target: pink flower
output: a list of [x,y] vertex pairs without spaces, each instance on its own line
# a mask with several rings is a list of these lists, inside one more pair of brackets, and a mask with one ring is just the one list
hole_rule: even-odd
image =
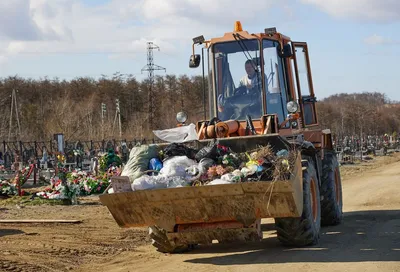
[[223,166],[219,165],[216,167],[216,173],[221,176],[226,173],[226,169],[223,168]]

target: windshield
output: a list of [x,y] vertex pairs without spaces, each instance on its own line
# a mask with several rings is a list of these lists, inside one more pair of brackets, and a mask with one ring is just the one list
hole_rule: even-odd
[[231,119],[240,120],[244,120],[248,115],[252,118],[259,118],[263,115],[262,98],[262,80],[260,62],[260,54],[259,41],[255,39],[239,39],[237,41],[221,43],[218,43],[213,46],[215,81],[218,110],[218,118],[223,121]]
[[287,101],[286,91],[285,78],[283,63],[282,59],[278,55],[278,43],[274,41],[263,39],[263,49],[264,71],[266,78],[266,96],[267,104],[266,102],[267,110],[267,114],[277,114],[280,123],[284,121],[287,113],[286,107]]

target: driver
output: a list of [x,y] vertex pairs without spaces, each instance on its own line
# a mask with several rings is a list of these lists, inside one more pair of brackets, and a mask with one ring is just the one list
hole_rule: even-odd
[[[253,60],[247,60],[245,63],[245,67],[246,75],[241,78],[238,88],[235,89],[233,96],[226,98],[230,100],[227,104],[223,94],[218,95],[218,110],[222,119],[221,120],[235,119],[240,118],[245,118],[244,116],[248,114],[252,116],[259,116],[262,112],[261,100],[260,96],[262,92],[262,77],[260,72],[256,70],[256,62]],[[243,100],[242,95],[245,95],[248,99]],[[246,114],[242,113],[244,109],[247,113]],[[247,105],[243,108],[243,107],[247,102]],[[240,101],[239,103],[238,98]]]
[[261,90],[261,73],[255,71],[256,64],[254,60],[247,60],[245,63],[245,67],[246,75],[242,77],[239,83],[239,87],[245,86],[247,90],[246,93],[248,94],[253,88],[257,87],[256,90]]

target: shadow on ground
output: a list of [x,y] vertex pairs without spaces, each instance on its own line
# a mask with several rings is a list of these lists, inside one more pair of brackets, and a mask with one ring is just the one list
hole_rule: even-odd
[[[290,248],[281,246],[276,237],[271,237],[264,239],[261,243],[241,244],[216,244],[209,246],[202,246],[188,254],[188,257],[195,257],[201,254],[217,254],[218,256],[203,258],[194,258],[184,261],[191,263],[222,265],[242,265],[249,264],[282,263],[333,262],[363,262],[372,261],[379,262],[400,260],[400,210],[389,210],[387,211],[366,211],[345,213],[343,224],[336,226],[323,228],[319,245],[310,247],[300,248]],[[263,229],[270,230],[270,234],[275,233],[271,225],[267,225]]]
[[24,234],[24,232],[20,230],[16,229],[1,229],[0,227],[0,237],[8,236],[9,235],[13,235]]

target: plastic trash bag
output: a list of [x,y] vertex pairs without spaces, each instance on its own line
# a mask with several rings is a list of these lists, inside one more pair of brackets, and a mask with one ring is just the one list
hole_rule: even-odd
[[196,154],[196,150],[190,148],[183,144],[172,143],[166,147],[165,147],[163,151],[164,159],[165,160],[171,157],[180,156],[186,156],[191,159],[194,159]]
[[170,188],[176,188],[188,186],[190,183],[185,179],[181,177],[174,177],[169,179],[167,187]]
[[200,170],[204,173],[207,172],[207,171],[211,166],[215,165],[215,161],[209,158],[204,158],[202,159],[201,159],[198,165]]
[[193,165],[187,168],[186,169],[187,177],[185,177],[191,181],[194,181],[199,179],[206,171],[198,165]]
[[242,172],[238,169],[237,169],[232,172],[233,176],[233,177],[232,181],[235,182],[241,182],[243,178],[243,176]]
[[251,165],[248,167],[243,167],[241,170],[242,175],[245,177],[251,176],[252,175],[256,173],[258,168],[259,167],[255,165]]
[[163,163],[161,162],[159,158],[152,158],[149,163],[149,168],[148,166],[149,170],[151,170],[160,171],[163,167]]
[[194,165],[191,166],[185,169],[186,173],[191,176],[196,176],[200,174],[201,172],[200,168],[198,167],[200,166]]
[[228,184],[232,184],[232,182],[225,180],[220,179],[216,179],[212,181],[207,184],[208,185],[215,185]]
[[164,161],[163,166],[163,167],[160,172],[161,175],[168,177],[179,176],[183,177],[187,177],[187,174],[186,169],[194,165],[197,165],[197,162],[188,158],[187,156],[177,156],[168,159]]
[[167,142],[174,143],[182,143],[191,141],[198,140],[198,137],[196,131],[195,124],[192,123],[192,124],[175,128],[162,130],[156,130],[152,132],[160,139]]
[[235,172],[229,173],[222,175],[220,179],[224,181],[227,181],[231,183],[236,183],[241,181],[243,176],[239,169],[234,171]]
[[233,180],[235,176],[235,175],[231,173],[226,173],[228,174],[225,174],[221,176],[221,180],[232,182],[233,182]]
[[133,191],[144,190],[158,189],[167,188],[168,184],[168,180],[166,177],[158,176],[152,176],[144,175],[134,180],[131,187]]
[[289,151],[285,149],[281,149],[283,150],[278,151],[276,155],[279,157],[287,157],[289,155]]
[[154,189],[155,188],[155,184],[153,180],[151,178],[153,177],[146,175],[144,175],[134,180],[132,184],[132,189],[133,191],[142,190]]
[[129,159],[127,163],[123,169],[121,176],[128,176],[131,182],[143,175],[144,171],[148,170],[149,163],[151,159],[158,156],[158,145],[140,145],[142,146],[137,146],[132,149],[130,153]]
[[218,149],[217,144],[213,144],[213,145],[206,146],[200,149],[195,156],[195,158],[197,161],[201,161],[202,159],[207,158],[211,159],[216,160],[218,156]]

